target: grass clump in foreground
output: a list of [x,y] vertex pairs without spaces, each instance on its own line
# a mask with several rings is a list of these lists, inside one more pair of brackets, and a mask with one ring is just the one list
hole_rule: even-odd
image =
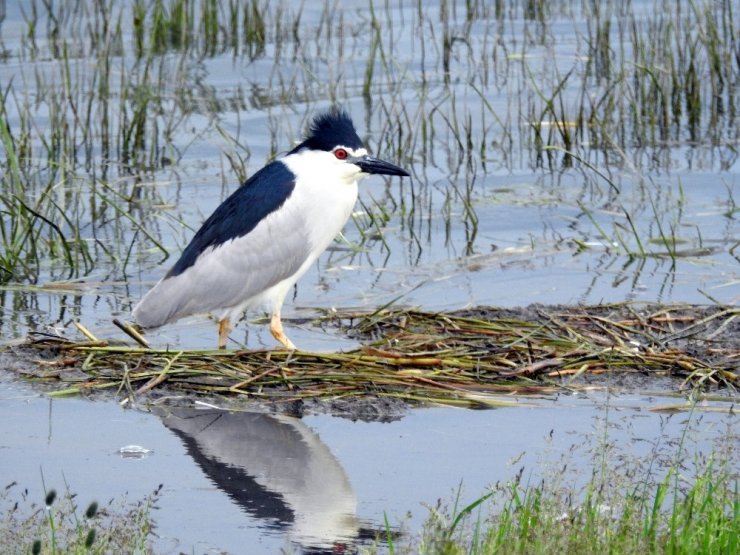
[[158,500],[161,490],[161,485],[145,498],[134,503],[110,501],[105,507],[93,501],[81,513],[76,495],[67,490],[60,498],[54,489],[47,490],[43,505],[39,506],[28,497],[28,490],[18,491],[18,484],[12,481],[0,494],[2,513],[0,520],[0,550],[4,553],[58,554],[135,553],[151,553],[149,542],[152,525],[150,512]]
[[[612,440],[595,455],[594,472],[582,488],[576,469],[584,470],[584,462],[573,464],[561,461],[548,476],[535,485],[523,484],[521,471],[513,482],[495,485],[491,490],[460,510],[459,493],[451,511],[439,503],[433,508],[419,536],[406,544],[389,542],[390,553],[453,554],[490,554],[497,553],[534,555],[558,553],[579,554],[607,553],[628,554],[660,553],[681,554],[736,554],[740,548],[740,485],[738,481],[736,437],[729,427],[723,444],[708,457],[698,456],[691,461],[680,442],[677,452],[667,464],[663,455],[655,452],[643,459],[623,454]],[[568,471],[572,476],[564,478]]]

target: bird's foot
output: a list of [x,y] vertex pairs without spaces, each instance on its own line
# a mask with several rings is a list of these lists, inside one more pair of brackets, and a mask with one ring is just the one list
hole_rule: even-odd
[[280,313],[276,312],[271,316],[270,330],[274,338],[278,341],[288,350],[296,350],[296,346],[292,342],[287,336],[284,331],[281,320]]

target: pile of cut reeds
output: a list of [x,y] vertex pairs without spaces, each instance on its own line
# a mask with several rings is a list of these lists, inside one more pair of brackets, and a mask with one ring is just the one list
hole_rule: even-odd
[[737,394],[740,347],[740,309],[730,307],[662,306],[635,307],[622,304],[587,307],[559,307],[533,306],[518,310],[482,308],[460,312],[434,313],[415,310],[385,310],[370,314],[348,313],[322,317],[322,323],[345,326],[348,333],[363,342],[362,348],[348,352],[322,353],[274,350],[240,351],[150,349],[110,344],[106,341],[73,341],[59,337],[39,336],[30,339],[20,350],[44,355],[43,371],[34,373],[33,378],[57,384],[52,395],[77,394],[101,389],[116,390],[130,396],[165,386],[170,391],[243,396],[278,403],[314,398],[327,399],[363,396],[391,397],[408,401],[474,407],[507,405],[501,396],[513,394],[545,395],[563,388],[581,388],[590,375],[626,373],[677,377],[677,390],[718,387],[733,399]]

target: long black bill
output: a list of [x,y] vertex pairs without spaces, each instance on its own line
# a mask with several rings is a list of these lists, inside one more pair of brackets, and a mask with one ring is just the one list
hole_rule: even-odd
[[405,170],[388,162],[367,155],[359,158],[355,163],[357,165],[361,168],[362,172],[370,174],[380,174],[398,176],[409,176],[409,173]]

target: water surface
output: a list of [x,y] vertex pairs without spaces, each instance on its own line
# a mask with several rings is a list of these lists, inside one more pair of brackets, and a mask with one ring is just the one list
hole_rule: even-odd
[[[713,101],[708,59],[697,59],[702,99],[699,121],[691,121],[686,110],[661,127],[642,87],[656,81],[667,90],[671,69],[655,38],[675,17],[697,42],[702,23],[686,1],[666,16],[663,1],[604,2],[601,15],[567,2],[550,2],[546,16],[529,13],[520,2],[505,3],[502,13],[476,2],[375,2],[331,2],[273,3],[265,11],[265,41],[229,36],[226,24],[212,44],[195,24],[193,43],[151,43],[153,2],[148,2],[143,52],[138,50],[131,2],[100,2],[57,3],[51,16],[40,2],[0,1],[0,79],[6,120],[24,172],[20,187],[11,178],[6,144],[0,193],[44,209],[66,237],[74,264],[62,255],[55,231],[36,218],[41,258],[16,267],[0,283],[0,338],[9,344],[34,331],[54,330],[77,337],[71,322],[78,319],[101,338],[122,338],[111,318],[128,319],[132,306],[168,270],[200,224],[239,183],[273,157],[289,150],[310,117],[337,101],[349,111],[372,152],[410,169],[411,179],[364,180],[357,209],[343,234],[306,274],[283,309],[288,334],[302,349],[329,351],[356,346],[338,330],[313,327],[305,319],[335,307],[373,310],[390,302],[441,311],[479,305],[514,306],[635,301],[734,305],[739,299],[737,200],[740,196],[737,120],[738,75],[721,90],[722,110]],[[384,517],[413,534],[439,498],[448,503],[462,486],[464,500],[476,499],[490,484],[512,479],[523,466],[534,484],[552,461],[571,455],[577,480],[591,476],[589,454],[570,448],[602,434],[606,420],[611,439],[639,458],[651,456],[651,446],[671,444],[693,421],[690,449],[708,452],[716,439],[737,434],[735,417],[712,414],[663,416],[647,409],[668,400],[635,393],[519,400],[520,407],[481,412],[434,408],[413,410],[395,423],[361,423],[320,415],[297,420],[265,414],[169,413],[146,406],[126,411],[112,401],[50,400],[5,378],[0,381],[0,476],[20,483],[41,500],[41,477],[61,490],[65,480],[81,500],[142,497],[164,483],[156,519],[156,552],[272,552],[364,545],[384,529]],[[154,346],[212,347],[217,339],[213,322],[193,317],[149,334]],[[257,313],[234,330],[231,346],[270,347],[276,345]],[[131,443],[154,451],[142,459],[122,458],[118,449]],[[607,31],[611,70],[595,47],[598,29]],[[596,120],[579,122],[579,112],[593,109]],[[706,3],[719,15],[727,2]]]

